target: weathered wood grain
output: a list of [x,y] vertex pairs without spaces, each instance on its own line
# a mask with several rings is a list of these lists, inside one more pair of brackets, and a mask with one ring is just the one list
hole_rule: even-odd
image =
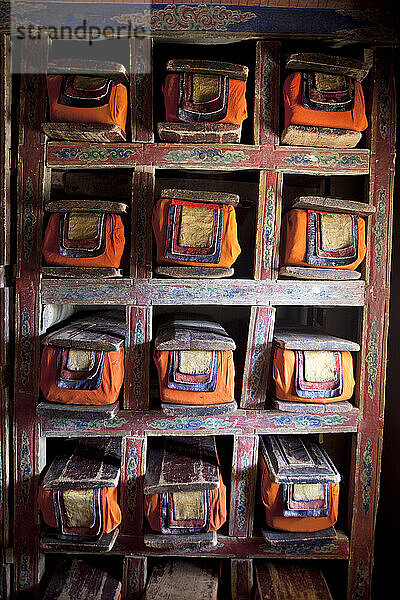
[[146,547],[161,550],[171,550],[175,551],[184,550],[197,550],[211,548],[217,545],[217,534],[216,530],[211,532],[206,532],[190,534],[170,534],[166,535],[153,533],[145,533],[144,538],[144,543]]
[[319,71],[327,73],[346,75],[360,81],[366,77],[371,67],[368,63],[341,56],[336,56],[317,53],[298,53],[287,56],[285,67],[288,69],[302,71],[304,70]]
[[161,408],[163,413],[168,416],[184,417],[209,416],[233,413],[237,410],[237,405],[236,401],[209,405],[205,404],[200,406],[168,403],[161,403]]
[[46,304],[41,306],[40,332],[41,335],[45,333],[49,328],[69,318],[74,314],[75,310],[73,305]]
[[142,600],[147,579],[147,564],[148,562],[147,557],[139,556],[125,556],[123,559],[123,584],[121,596],[122,600]]
[[142,36],[134,36],[129,39],[130,49],[130,101],[131,119],[132,141],[154,142],[153,119],[153,37]]
[[293,551],[298,545],[306,552],[312,552],[314,548],[317,551],[323,545],[331,542],[336,539],[337,534],[334,527],[330,527],[330,528],[323,530],[311,532],[297,532],[281,531],[264,528],[262,528],[262,534],[266,542],[273,547],[282,548],[289,548]]
[[120,476],[121,444],[118,438],[91,438],[79,441],[72,453],[61,454],[54,459],[44,477],[42,484],[44,490],[87,489],[97,487],[116,487]]
[[60,140],[84,142],[122,142],[126,141],[126,133],[120,126],[115,124],[87,123],[82,124],[65,122],[44,122],[41,127],[43,132],[51,139],[56,140]]
[[12,88],[11,65],[11,41],[9,36],[2,35],[0,41],[0,144],[2,159],[0,162],[0,265],[9,264],[10,258],[10,189],[11,163],[11,110]]
[[225,277],[230,277],[234,275],[234,269],[232,268],[209,267],[177,266],[159,266],[155,268],[155,273],[161,275],[179,279],[184,278],[215,279]]
[[239,143],[241,134],[241,125],[237,124],[219,123],[195,123],[159,122],[157,125],[158,134],[161,140],[166,142],[189,143],[199,144],[200,143],[214,143],[218,144],[227,143]]
[[251,600],[253,597],[252,593],[253,583],[253,561],[250,559],[231,559],[231,592],[232,600]]
[[96,554],[101,553],[106,553],[111,551],[119,534],[119,529],[115,528],[112,532],[103,534],[99,540],[95,541],[89,541],[77,542],[73,540],[62,540],[55,535],[53,536],[49,534],[42,535],[40,542],[40,547],[42,551],[49,552],[75,554],[80,553],[92,553]]
[[341,129],[315,126],[295,125],[288,125],[282,132],[280,140],[281,144],[293,146],[306,146],[322,148],[336,148],[340,149],[349,148],[353,148],[361,141],[362,133],[347,129]]
[[119,214],[126,213],[128,209],[128,205],[119,202],[100,200],[76,199],[65,198],[63,199],[49,202],[45,204],[45,210],[49,212],[90,212],[92,211]]
[[47,64],[47,72],[50,73],[66,75],[72,75],[76,74],[101,77],[106,77],[114,81],[126,84],[128,80],[128,74],[126,68],[120,63],[108,61],[76,58],[69,58],[55,59],[49,60]]
[[106,311],[76,320],[70,324],[52,333],[45,335],[41,342],[45,345],[52,345],[67,348],[72,347],[108,351],[112,351],[117,350],[124,346],[125,332],[125,319],[115,311]]
[[368,216],[376,212],[376,207],[367,203],[324,196],[299,196],[289,203],[288,210],[295,209],[308,209],[349,214],[355,214],[361,216]]
[[325,403],[321,404],[315,403],[287,402],[274,398],[273,401],[274,406],[279,410],[284,412],[315,414],[340,413],[359,412],[359,409],[354,407],[350,402],[344,401]]
[[333,600],[325,579],[321,571],[313,566],[300,564],[292,561],[288,563],[283,562],[276,562],[264,561],[256,564],[255,570],[256,576],[257,588],[259,595],[259,600],[303,600]]
[[361,349],[358,343],[333,336],[317,330],[307,329],[303,329],[299,327],[285,329],[275,329],[274,334],[274,344],[279,347],[290,350],[298,349],[299,350],[315,350],[350,351],[357,352]]
[[152,440],[150,447],[144,485],[144,494],[184,491],[194,491],[212,489],[216,489],[220,486],[218,460],[216,450],[215,438],[211,436],[203,437],[170,437]]
[[245,538],[252,535],[254,518],[256,486],[259,436],[255,436],[235,435],[234,440],[231,480],[230,507],[229,516],[229,535]]
[[185,560],[174,560],[155,565],[148,582],[143,600],[186,600],[189,592],[192,600],[216,600],[218,587],[218,575],[215,569],[203,563],[198,563]]
[[361,272],[342,269],[324,268],[303,267],[293,266],[282,266],[279,270],[280,277],[302,280],[311,280],[352,281],[357,280],[361,278]]
[[121,532],[126,535],[142,536],[143,532],[144,513],[143,506],[143,491],[144,475],[146,471],[146,462],[147,438],[143,436],[134,437],[130,435],[122,437],[122,452],[120,490],[120,506],[123,517],[121,525]]
[[74,600],[78,597],[82,600],[118,600],[121,590],[121,583],[105,571],[100,568],[76,559],[71,560],[67,559],[62,559],[57,566],[43,597],[43,600]]
[[202,320],[183,313],[160,325],[157,331],[155,341],[155,348],[161,351],[169,350],[234,350],[236,347],[234,340],[230,338],[224,328],[218,323],[206,319]]
[[234,79],[246,81],[248,76],[249,70],[246,66],[226,62],[206,60],[176,59],[172,59],[167,62],[166,66],[166,70],[170,72],[183,72],[202,73],[212,75],[226,75]]
[[218,204],[226,204],[236,206],[238,205],[240,199],[238,195],[224,192],[212,191],[204,191],[180,189],[161,189],[160,194],[160,198],[167,198],[185,200],[196,202]]
[[121,278],[123,275],[123,270],[110,267],[68,267],[42,266],[41,271],[42,275],[46,277],[66,279],[85,279],[83,280],[92,279],[110,279]]
[[54,419],[69,419],[106,420],[111,419],[117,415],[119,411],[119,403],[118,401],[112,404],[99,406],[77,405],[72,405],[60,404],[52,402],[40,402],[37,406],[36,411],[39,418]]

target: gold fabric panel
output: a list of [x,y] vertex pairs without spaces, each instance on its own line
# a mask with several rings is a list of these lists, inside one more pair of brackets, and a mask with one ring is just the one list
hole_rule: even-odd
[[70,371],[88,371],[92,369],[94,365],[95,359],[95,352],[90,350],[86,350],[71,348],[69,351],[67,366]]
[[203,518],[203,512],[202,491],[193,491],[191,492],[177,492],[173,494],[174,500],[174,515],[176,520],[191,519],[199,519]]
[[93,489],[87,489],[83,490],[68,490],[64,492],[64,505],[67,523],[68,527],[89,528],[93,526],[94,516]]
[[219,76],[214,75],[200,74],[193,74],[192,85],[192,99],[193,103],[200,103],[207,102],[213,100],[218,97],[219,93]]
[[68,239],[73,240],[78,240],[91,239],[97,237],[98,233],[98,226],[100,215],[100,213],[88,212],[70,212],[68,222]]
[[327,382],[336,380],[337,376],[334,351],[304,351],[304,376],[306,381],[315,382]]
[[205,374],[209,372],[211,368],[212,352],[208,351],[181,351],[180,358],[180,371],[184,373],[191,374]]
[[324,491],[322,483],[309,483],[307,484],[293,484],[293,495],[296,501],[306,501],[319,500],[324,499]]
[[347,88],[346,81],[346,77],[342,75],[337,75],[317,72],[315,75],[315,86],[318,91],[322,91],[331,92],[344,90]]
[[78,75],[74,77],[73,84],[75,88],[87,90],[95,90],[101,88],[105,85],[106,79],[101,77],[97,77]]
[[348,247],[353,244],[353,236],[352,219],[351,215],[341,214],[321,214],[321,243],[322,249],[328,252]]
[[188,207],[182,206],[181,223],[179,241],[180,246],[205,248],[212,246],[213,234],[213,227],[214,217],[213,210],[211,209],[200,207]]

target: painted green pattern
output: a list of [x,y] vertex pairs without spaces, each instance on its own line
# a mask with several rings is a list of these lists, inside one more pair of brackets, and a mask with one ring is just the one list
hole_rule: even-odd
[[378,367],[379,360],[378,349],[379,336],[378,333],[378,324],[377,317],[375,317],[372,322],[370,329],[369,337],[368,342],[368,352],[365,359],[367,364],[368,384],[368,393],[371,399],[375,396]]
[[248,478],[249,472],[248,473],[250,461],[248,455],[245,451],[241,458],[239,471],[238,475],[239,479],[237,489],[237,525],[240,530],[245,526],[249,494],[250,494]]
[[275,213],[275,196],[273,187],[271,185],[266,192],[266,203],[264,221],[264,251],[263,255],[264,263],[264,267],[267,272],[270,268],[272,260],[274,245]]
[[359,166],[368,165],[367,161],[362,159],[360,155],[344,155],[334,154],[330,155],[318,154],[313,152],[312,154],[292,154],[287,157],[283,158],[283,161],[295,166],[318,167],[324,166],[329,167],[341,167],[350,169]]
[[29,439],[27,434],[24,430],[21,437],[21,452],[20,463],[21,475],[22,498],[25,505],[27,504],[29,497],[31,482],[32,471],[31,458],[30,444]]
[[29,261],[32,252],[33,242],[33,226],[36,221],[36,218],[33,211],[33,201],[34,195],[32,179],[28,177],[25,182],[25,191],[23,203],[24,208],[23,213],[23,221],[22,225],[23,231],[23,254],[26,261]]
[[21,381],[24,386],[28,384],[30,380],[31,370],[31,364],[32,350],[33,346],[31,340],[31,327],[29,311],[26,306],[22,309],[21,316],[21,350],[20,371]]
[[250,159],[251,157],[240,150],[240,151],[223,150],[218,148],[194,148],[189,150],[185,150],[179,149],[168,152],[162,159],[164,162],[189,163],[222,163],[226,164],[238,162],[244,162]]
[[371,486],[372,482],[373,462],[373,452],[372,441],[368,438],[363,455],[362,462],[362,472],[360,478],[361,483],[362,481],[362,487],[363,509],[366,515],[370,509]]
[[355,586],[352,597],[352,600],[362,600],[364,596],[364,593],[366,581],[366,577],[364,561],[361,558],[357,567]]
[[387,216],[387,209],[388,211],[386,189],[382,186],[379,191],[378,200],[376,208],[375,220],[375,224],[373,228],[374,238],[374,245],[375,263],[378,270],[380,270],[384,263],[383,259],[386,246],[385,242],[386,240]]

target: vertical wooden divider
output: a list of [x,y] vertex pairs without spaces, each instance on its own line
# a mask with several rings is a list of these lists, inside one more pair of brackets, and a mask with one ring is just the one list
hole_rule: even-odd
[[352,465],[350,477],[349,504],[353,509],[350,513],[350,557],[348,583],[348,599],[370,600],[375,524],[379,490],[379,479],[382,445],[386,368],[389,292],[390,280],[395,148],[395,99],[393,54],[390,49],[379,48],[375,50],[372,89],[374,98],[371,115],[371,130],[369,136],[371,152],[370,201],[376,208],[376,213],[371,218],[368,243],[370,250],[368,254],[366,297],[362,320],[364,327],[360,360],[364,367],[360,372],[360,408],[362,415],[358,433],[353,436]]
[[273,279],[277,279],[279,268],[279,252],[281,217],[281,207],[282,185],[283,177],[281,172],[265,171],[260,171],[259,192],[257,211],[257,227],[254,270],[254,279],[258,280]]
[[135,536],[139,537],[143,535],[143,482],[146,469],[146,462],[147,440],[145,437],[124,437],[122,443],[122,460],[120,496],[121,500],[121,508],[123,516],[121,527],[121,535]]
[[39,550],[40,532],[40,521],[37,500],[38,483],[40,471],[46,461],[44,440],[39,437],[36,413],[36,406],[39,394],[38,375],[40,349],[39,332],[40,306],[40,275],[42,228],[42,206],[44,195],[48,192],[50,171],[45,168],[45,144],[41,126],[46,114],[46,104],[43,100],[47,94],[45,78],[49,39],[43,34],[39,40],[25,39],[22,45],[22,63],[23,73],[21,77],[20,100],[20,139],[18,173],[17,254],[17,268],[15,314],[14,416],[14,584],[15,594],[20,598],[35,598],[38,594],[38,586],[42,572],[43,560]]
[[264,408],[266,396],[272,346],[276,309],[273,307],[262,307],[252,306],[251,312],[247,345],[245,366],[243,375],[242,394],[240,406],[244,409],[260,409]]
[[130,39],[130,96],[132,141],[145,142],[154,142],[153,123],[153,86],[152,63],[152,37],[134,37]]
[[155,169],[151,167],[136,167],[133,174],[132,197],[131,222],[131,277],[142,279],[150,279],[152,276],[152,214],[155,178]]
[[256,67],[255,88],[254,111],[254,143],[263,147],[271,152],[279,141],[279,113],[277,109],[280,104],[280,67],[279,63],[280,49],[280,42],[274,42],[258,41],[256,48]]
[[141,600],[147,579],[147,557],[137,556],[124,557],[123,574],[123,579],[122,600]]
[[252,535],[254,516],[254,506],[257,472],[258,450],[258,436],[234,435],[234,441],[231,478],[229,524],[229,535],[239,537],[248,537]]
[[125,363],[125,379],[124,388],[125,392],[124,403],[124,408],[135,410],[148,410],[150,398],[149,381],[150,357],[150,343],[152,335],[152,306],[130,306],[126,308],[126,315],[127,327],[125,345],[126,358]]
[[231,588],[232,600],[251,600],[252,596],[253,578],[253,559],[231,559]]

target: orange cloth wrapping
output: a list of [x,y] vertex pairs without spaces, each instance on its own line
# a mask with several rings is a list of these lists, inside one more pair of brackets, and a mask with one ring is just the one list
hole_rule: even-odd
[[64,266],[97,267],[108,267],[119,268],[124,249],[125,243],[124,227],[122,217],[117,214],[107,214],[105,226],[105,250],[103,254],[87,258],[83,258],[63,256],[60,253],[60,223],[61,213],[51,213],[46,229],[42,246],[42,251],[47,265]]
[[125,85],[118,83],[113,83],[109,103],[101,107],[84,108],[72,107],[58,103],[62,81],[62,75],[47,75],[47,86],[49,101],[50,120],[53,121],[85,123],[95,123],[114,124],[119,125],[124,131],[126,123],[128,106],[128,97]]
[[168,388],[168,376],[170,355],[169,351],[156,351],[154,353],[154,359],[158,373],[161,402],[194,405],[200,405],[219,404],[233,401],[234,397],[234,377],[235,373],[234,369],[233,352],[230,350],[222,351],[218,351],[218,361],[216,389],[212,392],[207,392],[187,391]]
[[365,105],[362,87],[360,81],[354,81],[354,107],[352,110],[339,112],[313,110],[302,106],[302,82],[303,78],[301,72],[294,72],[287,77],[283,86],[283,93],[285,113],[285,128],[293,124],[302,125],[344,129],[348,129],[361,132],[368,127],[368,123],[365,112]]
[[[104,526],[103,533],[108,533],[112,531],[121,523],[122,517],[120,508],[117,499],[117,487],[104,487],[102,492],[103,512],[103,520]],[[38,503],[45,523],[50,527],[56,528],[57,526],[55,517],[51,490],[43,490],[42,486],[39,486],[38,499]]]
[[92,390],[84,390],[68,389],[57,386],[58,358],[60,348],[55,346],[45,346],[42,354],[40,367],[39,384],[44,396],[48,401],[67,404],[90,405],[104,405],[112,404],[117,401],[124,377],[124,348],[114,351],[105,352],[103,371],[100,388]]
[[[307,229],[308,215],[307,210],[301,209],[294,209],[289,211],[283,216],[282,229],[282,257],[281,261],[283,265],[302,266],[312,266],[307,263]],[[320,266],[317,268],[337,268],[342,269],[355,270],[364,259],[367,251],[365,239],[365,221],[361,217],[357,217],[358,229],[358,248],[357,259],[353,262],[349,264],[340,266]]]
[[336,523],[338,514],[339,490],[339,483],[329,483],[329,515],[326,517],[283,517],[284,500],[283,491],[283,484],[279,484],[272,481],[267,467],[263,458],[260,461],[261,475],[261,499],[264,506],[264,511],[267,525],[273,528],[288,531],[308,532],[317,531],[329,528]]
[[[210,491],[210,526],[208,531],[216,531],[226,522],[226,487],[222,481],[222,477],[220,474],[220,487]],[[148,495],[144,495],[144,509],[145,515],[153,531],[161,531],[161,525],[160,521],[161,517],[160,508],[160,494],[150,494]]]
[[[247,106],[245,94],[246,90],[246,82],[241,80],[229,79],[228,107],[226,116],[223,120],[217,121],[221,123],[240,124],[247,118]],[[177,113],[179,98],[179,74],[168,74],[165,79],[162,89],[164,95],[164,99],[166,114],[166,122],[182,122]]]
[[[179,264],[187,266],[208,267],[218,267],[229,268],[235,262],[241,251],[238,241],[237,234],[237,227],[235,210],[232,205],[222,205],[224,213],[223,218],[222,242],[220,259],[218,263],[203,262],[181,261],[169,258],[165,258],[165,252],[168,230],[168,221],[171,199],[163,199],[161,198],[154,207],[152,218],[153,231],[156,239],[157,251],[157,260],[158,264]],[[198,206],[203,206],[200,202]]]
[[353,372],[353,362],[351,352],[342,350],[343,392],[341,395],[330,398],[307,398],[301,397],[296,394],[295,383],[295,352],[292,350],[287,350],[277,347],[274,350],[272,374],[272,385],[275,389],[271,390],[278,399],[285,401],[316,403],[323,403],[349,400],[353,394],[355,383]]

